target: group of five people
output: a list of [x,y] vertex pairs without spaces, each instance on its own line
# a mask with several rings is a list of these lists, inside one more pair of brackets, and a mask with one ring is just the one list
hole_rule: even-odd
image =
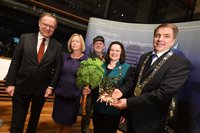
[[[32,34],[25,34],[20,37],[19,43],[14,52],[10,67],[7,76],[6,83],[7,87],[6,91],[12,98],[13,104],[11,126],[10,133],[22,133],[24,129],[24,125],[30,102],[31,113],[26,133],[35,133],[37,128],[41,111],[47,97],[51,95],[55,92],[55,98],[52,117],[57,125],[57,133],[65,133],[70,132],[70,128],[76,121],[80,105],[81,95],[89,95],[88,100],[88,105],[86,116],[82,116],[82,132],[88,133],[88,128],[90,121],[91,113],[94,127],[94,133],[116,133],[120,122],[127,118],[127,133],[161,133],[164,127],[171,99],[176,93],[178,89],[183,86],[189,74],[189,60],[178,55],[171,50],[175,41],[178,31],[177,25],[171,24],[162,24],[157,27],[154,32],[153,44],[154,50],[141,56],[137,68],[132,68],[130,64],[125,63],[126,58],[125,49],[122,43],[118,41],[111,42],[106,53],[104,53],[105,46],[103,36],[96,36],[93,41],[93,52],[87,55],[85,52],[86,47],[82,35],[76,33],[71,36],[67,44],[69,53],[62,53],[62,46],[59,42],[52,38],[53,33],[57,26],[57,19],[51,14],[47,13],[43,13],[39,20],[39,32]],[[98,58],[103,61],[104,77],[110,78],[114,84],[114,88],[111,95],[104,93],[101,94],[98,87],[91,91],[90,88],[84,88],[82,93],[76,84],[76,73],[82,61],[89,58]],[[44,38],[45,38],[44,53],[41,62],[38,61],[38,54]],[[157,56],[155,62],[151,64],[151,57],[155,53]],[[97,101],[100,97],[102,103]],[[107,105],[107,101],[112,104]]]

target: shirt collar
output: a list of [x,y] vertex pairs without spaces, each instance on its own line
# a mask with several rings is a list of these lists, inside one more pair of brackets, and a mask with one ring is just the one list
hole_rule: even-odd
[[168,50],[161,52],[157,54],[153,51],[152,54],[156,54],[158,57],[158,58],[168,51],[170,50],[168,48]]
[[45,38],[48,43],[49,39],[50,38],[48,38],[43,37],[41,33],[39,31],[38,36],[38,40],[43,40],[41,39]]

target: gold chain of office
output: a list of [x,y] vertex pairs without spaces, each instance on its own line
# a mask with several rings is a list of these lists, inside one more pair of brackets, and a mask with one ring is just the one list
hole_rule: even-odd
[[145,85],[150,82],[155,75],[156,73],[160,68],[166,61],[167,59],[173,55],[173,51],[171,51],[167,53],[156,66],[149,76],[142,82],[144,83],[141,83],[141,79],[144,71],[144,69],[146,65],[148,60],[149,60],[150,56],[151,55],[148,55],[143,63],[138,77],[136,86],[134,91],[134,95],[137,96],[139,96],[141,93]]

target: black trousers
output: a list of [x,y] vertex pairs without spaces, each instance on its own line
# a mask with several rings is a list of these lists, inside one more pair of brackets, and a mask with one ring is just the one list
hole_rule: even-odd
[[25,121],[28,111],[30,103],[31,103],[30,112],[30,117],[28,125],[26,132],[27,133],[36,133],[37,126],[39,121],[40,114],[45,102],[45,99],[43,95],[34,95],[36,94],[30,95],[26,95],[18,94],[14,93],[14,95],[12,99],[13,106],[12,107],[12,114],[11,127],[10,132],[13,133],[23,133]]
[[119,125],[120,120],[120,116],[109,115],[97,113],[94,112],[92,117],[93,121],[94,129],[94,133],[116,133]]

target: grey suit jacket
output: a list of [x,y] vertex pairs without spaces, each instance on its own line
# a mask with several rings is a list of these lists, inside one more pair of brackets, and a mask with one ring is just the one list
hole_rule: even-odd
[[44,55],[40,64],[38,64],[37,57],[37,40],[38,34],[36,33],[32,33],[34,34],[25,34],[21,35],[19,43],[14,52],[10,67],[8,72],[6,81],[6,85],[13,86],[15,86],[15,93],[24,94],[29,94],[27,95],[34,93],[39,95],[43,95],[44,94],[47,87],[50,86],[55,87],[59,73],[60,69],[61,49],[62,47],[60,43],[51,37],[49,41],[48,47]]

